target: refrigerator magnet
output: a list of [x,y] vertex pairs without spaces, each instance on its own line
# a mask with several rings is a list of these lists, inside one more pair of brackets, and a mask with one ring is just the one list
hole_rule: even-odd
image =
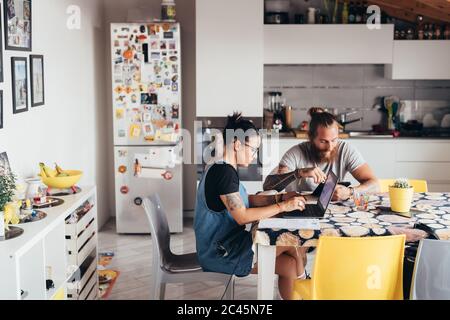
[[145,93],[141,93],[141,104],[151,104],[150,95],[151,94]]
[[171,25],[167,23],[163,23],[165,24],[162,24],[162,28],[164,32],[166,32],[170,30],[170,27]]
[[179,59],[178,58],[177,56],[171,56],[169,57],[170,61],[175,62]]
[[160,44],[160,49],[162,50],[166,50],[167,49],[167,45],[166,41],[161,41]]
[[120,189],[120,192],[123,194],[128,194],[129,190],[130,189],[126,186],[122,186]]
[[146,31],[146,26],[145,25],[141,25],[140,27],[140,31],[141,33],[145,33]]
[[118,156],[121,157],[126,157],[128,153],[128,151],[126,150],[118,150]]
[[170,41],[169,44],[169,50],[175,50],[176,48],[176,42],[174,41]]
[[178,72],[178,65],[176,64],[172,64],[172,73],[177,74]]
[[173,39],[173,32],[169,31],[170,32],[164,32],[163,35],[164,39]]
[[154,60],[159,60],[160,58],[160,52],[151,52],[151,59]]
[[145,123],[143,126],[144,137],[153,136],[154,136],[154,128],[152,124],[150,123]]
[[166,86],[170,86],[171,82],[171,80],[166,78],[165,80],[164,78],[164,85]]
[[126,173],[127,169],[127,167],[123,165],[121,165],[120,167],[119,165],[118,172],[123,174]]
[[164,179],[168,181],[172,179],[173,178],[173,174],[170,172],[168,171],[166,172],[162,175]]
[[150,24],[149,28],[148,32],[149,30],[149,35],[156,35],[156,25],[154,24]]
[[124,118],[125,110],[123,108],[119,108],[117,109],[116,110],[116,119],[122,119]]
[[129,136],[132,138],[138,138],[140,135],[141,131],[141,127],[137,124],[131,124],[129,130]]
[[137,103],[138,99],[137,100],[137,95],[135,94],[134,93],[131,97],[131,102],[133,103]]
[[151,122],[152,116],[151,118],[151,113],[147,112],[143,112],[145,113],[142,113],[142,121],[146,123],[147,123]]
[[126,131],[123,129],[119,129],[118,132],[118,137],[121,138],[125,138],[126,136]]
[[114,42],[114,46],[116,47],[120,47],[120,41],[119,40],[115,40]]
[[158,41],[156,40],[152,40],[150,43],[151,49],[153,50],[157,50],[158,48]]
[[177,92],[178,90],[178,83],[177,82],[173,82],[172,85],[172,92]]

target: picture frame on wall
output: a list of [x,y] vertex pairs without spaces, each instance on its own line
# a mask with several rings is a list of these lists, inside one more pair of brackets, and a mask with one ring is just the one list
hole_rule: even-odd
[[4,80],[3,62],[3,39],[2,41],[3,35],[1,31],[3,27],[1,19],[2,9],[0,4],[0,82],[1,84]]
[[3,90],[0,90],[0,129],[3,129],[4,124],[3,123],[4,116],[3,115]]
[[40,106],[45,104],[45,95],[44,72],[44,55],[30,55],[30,72],[31,94],[31,106],[34,107]]
[[27,57],[12,57],[11,60],[12,86],[13,110],[14,115],[15,114],[23,112],[28,111],[28,84],[27,61]]
[[5,50],[32,51],[32,0],[4,0],[4,16]]

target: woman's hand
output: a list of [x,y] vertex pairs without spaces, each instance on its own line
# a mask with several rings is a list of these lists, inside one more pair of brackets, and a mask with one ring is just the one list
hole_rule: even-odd
[[296,196],[298,197],[294,197],[286,201],[284,201],[280,203],[281,210],[284,212],[288,212],[292,211],[297,210],[303,211],[305,209],[305,205],[306,201],[304,197],[300,196]]
[[325,173],[319,168],[317,167],[313,167],[315,168],[307,168],[297,169],[296,176],[302,178],[313,178],[315,183],[317,184],[325,182],[327,177]]

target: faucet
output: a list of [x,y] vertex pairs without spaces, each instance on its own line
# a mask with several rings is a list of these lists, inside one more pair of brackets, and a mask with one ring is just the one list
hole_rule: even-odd
[[352,115],[357,113],[359,111],[352,111],[348,112],[344,112],[337,115],[337,119],[339,124],[342,126],[344,131],[345,131],[345,126],[352,123],[353,123],[364,120],[363,119],[363,117],[357,118],[358,119],[347,120],[347,116]]

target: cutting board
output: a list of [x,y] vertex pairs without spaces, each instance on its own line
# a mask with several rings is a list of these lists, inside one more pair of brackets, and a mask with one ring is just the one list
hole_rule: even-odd
[[[294,129],[293,130],[296,138],[301,139],[308,139],[308,132],[306,131]],[[349,138],[349,134],[345,133],[339,133],[339,138],[341,139],[345,139]]]

